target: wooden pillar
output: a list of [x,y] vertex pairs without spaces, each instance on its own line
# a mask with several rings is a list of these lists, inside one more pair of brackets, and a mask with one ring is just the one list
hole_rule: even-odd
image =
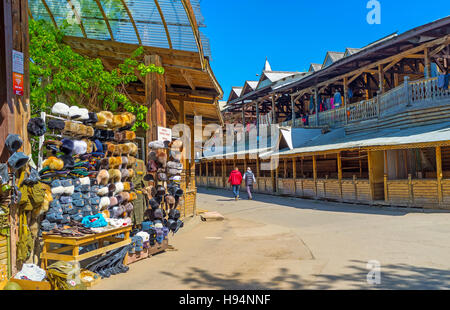
[[384,153],[384,189],[385,201],[387,202],[389,201],[388,184],[388,165],[387,154],[387,150],[385,150]]
[[314,93],[315,109],[316,125],[317,126],[321,125],[319,123],[319,115],[318,117],[319,110],[318,105],[319,107],[318,96],[318,90],[316,86],[314,89]]
[[195,142],[194,137],[195,135],[194,128],[193,124],[190,128],[191,134],[191,142],[190,140],[191,153],[189,165],[190,165],[190,189],[195,192],[194,205],[193,215],[196,216],[197,214],[197,203],[196,205],[197,199],[196,201],[197,195],[196,181],[195,174],[196,169],[195,167],[196,163],[195,162],[195,155],[196,157],[195,150]]
[[436,165],[438,193],[438,202],[440,206],[443,202],[442,182],[443,177],[442,166],[442,157],[441,146],[437,146],[439,147],[436,147]]
[[257,155],[256,162],[256,177],[259,178],[260,176],[260,160],[258,156]]
[[380,94],[383,94],[384,92],[384,76],[383,67],[380,63],[380,65],[378,65],[378,69],[379,85],[379,90]]
[[348,124],[348,115],[347,111],[348,101],[348,77],[344,77],[344,82],[343,80],[344,88],[344,102],[345,120],[346,124]]
[[285,179],[287,179],[287,160],[285,157],[283,161],[284,167],[284,172],[283,170],[284,178]]
[[294,183],[294,192],[293,194],[295,195],[297,191],[296,187],[297,171],[297,166],[296,157],[293,157],[292,160],[293,177]]
[[424,77],[426,78],[430,78],[431,76],[431,72],[430,61],[429,52],[428,48],[425,48],[424,53]]
[[340,151],[337,155],[337,159],[338,173],[338,178],[340,194],[341,199],[343,199],[342,186],[342,175],[343,177],[342,170],[342,160]]
[[222,177],[223,187],[226,188],[227,181],[226,168],[226,159],[224,159],[221,161],[222,171]]
[[213,159],[213,176],[216,177],[216,160]]
[[275,108],[275,96],[273,93],[272,98],[272,124],[276,124],[278,120],[277,119],[277,114]]
[[292,123],[292,127],[295,127],[296,117],[295,108],[295,104],[293,96],[291,96],[291,101]]
[[365,100],[369,100],[369,89],[370,87],[368,79],[368,75],[367,73],[363,73],[364,78],[365,92],[364,90],[365,96]]
[[315,187],[315,194],[317,198],[317,166],[316,155],[314,155],[312,156],[313,162],[313,176]]
[[243,104],[242,109],[242,123],[244,127],[245,130],[245,124],[246,126],[245,121],[245,104]]
[[[157,140],[157,126],[166,127],[166,113],[165,109],[166,103],[166,88],[164,75],[156,73],[150,73],[145,76],[145,101],[148,108],[147,116],[146,120],[150,127],[147,132],[147,146],[150,141]],[[153,64],[157,66],[162,66],[162,58],[158,55],[144,55],[144,61],[145,65]]]
[[206,165],[206,179],[207,181],[206,182],[208,183],[206,184],[208,188],[209,186],[209,163],[207,160]]

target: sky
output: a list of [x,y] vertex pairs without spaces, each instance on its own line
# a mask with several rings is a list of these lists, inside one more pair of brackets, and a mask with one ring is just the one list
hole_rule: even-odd
[[260,74],[267,56],[273,71],[307,71],[311,63],[323,63],[327,51],[344,52],[347,47],[360,48],[394,32],[402,33],[416,27],[450,15],[450,6],[447,0],[379,0],[381,16],[380,24],[369,24],[366,17],[374,7],[367,8],[368,0],[225,0],[201,0],[201,6],[207,28],[201,28],[210,40],[212,56],[211,63],[212,69],[224,92],[224,100],[227,100],[232,86],[243,86],[246,80],[259,80],[256,74]]

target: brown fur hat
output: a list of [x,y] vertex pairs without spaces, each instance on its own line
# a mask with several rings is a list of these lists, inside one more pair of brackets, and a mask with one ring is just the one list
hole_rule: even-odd
[[108,171],[109,175],[110,182],[114,183],[116,182],[120,182],[121,180],[121,174],[120,170],[116,169],[111,169]]
[[154,196],[154,190],[155,192],[154,186],[148,186],[143,189],[142,190],[143,194],[146,195],[147,199],[152,199]]
[[64,167],[64,163],[62,160],[52,156],[53,157],[50,157],[43,162],[43,167],[49,167],[49,169],[54,170],[62,170]]
[[92,153],[93,151],[93,142],[91,140],[87,139],[83,139],[81,140],[85,142],[87,146],[87,150],[86,153]]
[[108,184],[109,178],[110,178],[109,173],[108,171],[103,169],[102,171],[101,169],[97,175],[97,184],[100,185],[104,185]]
[[132,141],[136,139],[136,133],[132,131],[125,131],[124,134],[125,138],[123,139],[127,141]]
[[116,149],[116,145],[110,142],[107,142],[105,143],[107,147],[107,153],[114,155],[113,154],[115,153]]
[[118,195],[122,197],[123,202],[126,202],[130,200],[130,193],[126,192],[122,192]]
[[165,201],[166,205],[170,206],[170,208],[173,208],[174,204],[175,206],[176,200],[172,195],[168,195],[165,197]]
[[124,127],[126,123],[126,118],[125,120],[121,113],[117,115],[114,115],[113,118],[111,126],[111,128],[119,128]]
[[132,156],[127,156],[128,160],[128,167],[132,168],[133,167],[135,166],[136,162],[136,158]]
[[120,157],[110,157],[109,160],[109,165],[110,169],[115,169],[119,168],[122,164],[122,158]]
[[94,125],[97,127],[102,127],[102,128],[110,126],[113,121],[113,115],[111,112],[107,111],[102,111],[98,113],[97,114],[98,122]]
[[136,144],[132,143],[126,143],[125,146],[126,144],[129,148],[131,150],[127,153],[130,155],[135,156],[138,152],[138,148]]
[[135,170],[133,169],[128,169],[128,176],[129,174],[128,178],[131,179],[133,178],[135,174]]
[[160,165],[162,165],[162,167],[166,167],[167,161],[167,156],[166,152],[162,151],[158,151],[157,156],[157,160]]
[[124,112],[123,114],[122,112],[123,119],[124,117],[125,124],[124,126],[132,125],[134,124],[136,120],[136,116],[133,114],[129,112]]
[[122,142],[124,139],[124,132],[116,131],[114,134],[114,140],[117,142]]
[[109,158],[102,158],[100,161],[100,168],[103,169],[109,169]]
[[90,126],[86,126],[86,136],[89,137],[93,137],[94,135],[94,128]]

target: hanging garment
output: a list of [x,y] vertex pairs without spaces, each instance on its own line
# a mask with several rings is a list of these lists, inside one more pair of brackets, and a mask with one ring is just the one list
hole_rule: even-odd
[[439,75],[438,78],[438,82],[437,86],[440,88],[447,90],[448,89],[449,79],[449,74],[445,75]]
[[334,106],[334,98],[331,98],[330,101],[330,108],[332,109],[336,108]]
[[342,103],[342,97],[340,92],[336,92],[334,96],[334,102],[335,108],[339,107]]
[[438,68],[436,63],[432,62],[430,65],[430,70],[431,76],[429,77],[434,78],[438,76]]

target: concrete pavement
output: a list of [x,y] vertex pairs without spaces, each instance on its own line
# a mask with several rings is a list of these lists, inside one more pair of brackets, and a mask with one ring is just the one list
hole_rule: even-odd
[[[186,226],[169,241],[178,250],[169,251],[132,265],[128,273],[103,280],[95,289],[378,289],[431,289],[450,288],[450,213],[403,209],[384,208],[262,195],[256,194],[253,201],[243,200],[233,201],[231,192],[222,190],[199,189],[198,208],[221,212],[226,217],[224,222],[202,222],[197,218],[187,221]],[[372,260],[379,261],[381,270],[381,285],[367,284],[367,263]]]

